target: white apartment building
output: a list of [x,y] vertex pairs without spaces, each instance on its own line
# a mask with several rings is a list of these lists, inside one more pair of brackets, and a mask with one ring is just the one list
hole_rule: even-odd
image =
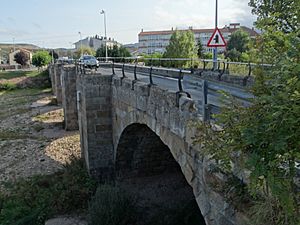
[[[171,35],[176,31],[172,28],[171,30],[159,31],[142,31],[138,34],[139,46],[139,54],[152,54],[157,52],[161,53],[165,52],[166,48],[169,44],[169,39],[170,41]],[[206,46],[215,29],[194,29],[191,27],[189,28],[194,34],[196,45],[200,40],[203,46],[204,52],[212,52],[212,48]],[[241,28],[243,30],[249,34],[252,39],[259,34],[255,30],[244,26],[242,26],[238,23],[231,23],[231,24],[220,29],[225,41],[228,41],[232,33]],[[221,52],[225,51],[225,47],[219,47],[217,51]]]
[[105,45],[105,43],[108,47],[112,47],[115,45],[121,46],[120,45],[118,42],[111,38],[107,38],[107,41],[105,37],[101,37],[97,35],[93,36],[95,37],[87,37],[74,43],[76,49],[80,49],[81,45],[84,47],[89,47],[95,50],[95,51],[103,45],[104,47]]

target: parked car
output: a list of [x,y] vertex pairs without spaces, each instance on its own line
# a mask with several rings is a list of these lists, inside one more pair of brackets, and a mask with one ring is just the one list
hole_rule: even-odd
[[80,57],[79,62],[80,63],[83,65],[85,66],[83,67],[92,68],[98,68],[99,66],[99,62],[94,56],[88,55],[84,55]]

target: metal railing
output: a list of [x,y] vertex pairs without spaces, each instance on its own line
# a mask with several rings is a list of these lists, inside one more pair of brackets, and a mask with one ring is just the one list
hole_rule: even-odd
[[[190,91],[194,88],[199,94],[200,99],[199,99],[197,107],[200,113],[202,114],[204,121],[210,120],[212,114],[220,113],[220,108],[226,106],[229,102],[219,100],[223,96],[222,92],[226,92],[238,101],[245,106],[250,106],[253,95],[247,91],[247,89],[237,87],[228,85],[215,81],[209,81],[202,78],[196,74],[193,75],[193,71],[189,70],[148,66],[141,66],[136,63],[134,64],[121,63],[109,62],[105,62],[101,64],[104,67],[111,69],[112,74],[116,75],[116,70],[117,68],[121,79],[128,78],[127,73],[131,73],[133,80],[133,84],[139,80],[139,75],[148,76],[148,86],[156,85],[160,85],[158,83],[154,83],[153,79],[153,75],[170,78],[177,79],[177,90],[176,92],[177,106],[179,106],[179,98],[183,95],[192,98]],[[189,78],[194,77],[196,80],[193,87],[189,89],[184,87],[183,82],[185,78]]]
[[[249,63],[241,62],[234,62],[228,61],[223,59],[215,61],[211,59],[187,58],[156,58],[134,57],[107,57],[109,58],[101,57],[96,58],[103,63],[107,60],[111,62],[122,63],[127,63],[143,65],[150,66],[162,67],[171,68],[177,68],[193,70],[201,75],[205,71],[213,71],[217,73],[220,79],[223,74],[232,75],[245,76],[249,77],[253,75],[253,70],[258,67],[266,69],[273,65],[267,64],[258,64],[247,62]],[[214,69],[214,63],[217,63],[217,69]]]

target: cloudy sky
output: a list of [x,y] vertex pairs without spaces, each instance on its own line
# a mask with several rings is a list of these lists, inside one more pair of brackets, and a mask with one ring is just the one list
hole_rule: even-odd
[[[138,34],[142,28],[146,31],[149,30],[158,30],[169,29],[172,27],[185,28],[192,26],[195,28],[214,28],[215,0],[105,0],[90,0],[86,1],[82,0],[10,0],[1,2],[0,31],[0,43],[12,43],[14,38],[16,43],[32,43],[42,47],[54,48],[59,47],[71,48],[73,43],[79,40],[79,30],[83,37],[97,34],[104,37],[104,26],[103,15],[99,14],[102,9],[106,10],[107,22],[107,35],[114,38],[121,43],[132,43],[137,42]],[[219,0],[219,18],[218,23],[220,28],[231,22],[239,22],[243,25],[252,27],[255,18],[251,13],[251,9],[248,5],[248,0]]]

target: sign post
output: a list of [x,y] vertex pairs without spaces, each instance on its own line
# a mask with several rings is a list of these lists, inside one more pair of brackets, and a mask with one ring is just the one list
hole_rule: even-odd
[[213,50],[213,66],[214,70],[216,70],[218,65],[217,60],[217,56],[218,52],[217,51],[217,47],[225,47],[226,45],[226,43],[219,29],[218,28],[218,0],[216,0],[215,18],[215,29],[211,37],[208,42],[207,46],[210,47],[214,47]]

